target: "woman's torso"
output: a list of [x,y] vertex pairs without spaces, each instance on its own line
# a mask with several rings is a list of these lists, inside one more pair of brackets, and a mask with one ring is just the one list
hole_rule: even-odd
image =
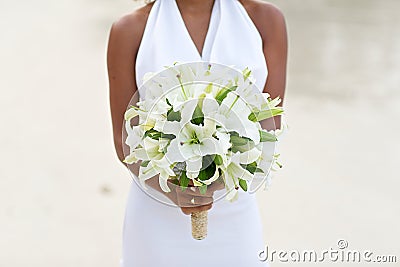
[[[201,47],[200,43],[195,43],[191,37],[190,32],[194,34],[186,25],[176,0],[158,0],[143,7],[146,20],[141,41],[137,49],[135,67],[136,84],[140,91],[143,75],[148,72],[159,72],[166,66],[170,66],[175,62],[208,61],[233,66],[239,69],[250,68],[256,81],[256,85],[260,90],[264,89],[268,73],[267,66],[263,52],[263,41],[260,33],[242,1],[236,0],[215,0],[213,6],[202,49],[201,55],[196,47]],[[143,97],[146,92],[140,92]]]
[[[124,248],[122,266],[163,266],[178,251],[186,251],[177,258],[172,258],[175,266],[215,266],[228,265],[237,267],[266,265],[258,260],[258,251],[263,249],[262,228],[255,195],[240,191],[239,200],[231,204],[224,199],[217,201],[209,212],[208,237],[200,242],[192,238],[190,232],[190,216],[184,215],[178,208],[167,206],[161,202],[153,199],[141,190],[138,185],[134,182],[131,189],[126,210],[124,229]],[[175,0],[158,0],[147,7],[149,11],[142,38],[137,53],[135,64],[136,81],[141,97],[145,97],[145,92],[140,91],[141,79],[146,72],[159,72],[166,66],[170,66],[176,61],[180,62],[207,61],[228,65],[232,65],[239,69],[247,67],[252,70],[253,75],[260,90],[264,88],[268,73],[262,47],[262,39],[246,10],[238,0],[215,0],[206,38],[201,56],[185,25]],[[149,252],[150,248],[157,252],[156,257],[150,257]],[[208,254],[199,261],[192,261],[200,255]],[[235,251],[240,251],[240,255],[235,255]]]

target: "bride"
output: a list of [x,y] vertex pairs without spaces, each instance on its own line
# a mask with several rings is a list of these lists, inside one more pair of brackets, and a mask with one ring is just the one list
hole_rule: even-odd
[[[249,67],[252,71],[258,89],[269,93],[273,99],[278,96],[283,100],[285,91],[287,56],[287,34],[284,16],[278,8],[271,4],[260,0],[156,0],[145,4],[132,12],[123,16],[114,22],[110,31],[107,55],[110,103],[115,149],[121,163],[124,158],[123,150],[124,142],[122,134],[124,114],[129,102],[137,91],[142,98],[146,92],[139,91],[143,75],[148,72],[157,72],[174,62],[205,61],[233,65],[241,69]],[[205,195],[198,194],[196,198],[203,204],[199,206],[184,206],[179,204],[185,201],[184,196],[177,190],[168,196],[177,206],[169,206],[156,200],[142,191],[136,183],[132,181],[126,207],[123,234],[123,249],[121,263],[122,267],[195,266],[220,266],[243,267],[268,266],[267,262],[260,261],[258,255],[265,245],[262,237],[263,231],[257,203],[254,194],[240,193],[239,200],[233,203],[223,201],[213,202],[213,193],[221,188],[210,188]],[[194,240],[190,234],[190,213],[209,209],[209,225],[207,238],[203,240]],[[280,115],[262,122],[263,129],[280,128],[281,121]],[[163,193],[155,179],[149,179],[149,186]]]

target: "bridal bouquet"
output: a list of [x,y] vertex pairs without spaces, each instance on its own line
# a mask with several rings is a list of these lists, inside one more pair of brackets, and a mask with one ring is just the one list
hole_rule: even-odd
[[[169,184],[174,184],[184,189],[191,185],[198,187],[201,193],[205,193],[210,185],[221,177],[227,192],[225,199],[232,201],[238,199],[238,190],[248,191],[251,185],[257,181],[264,180],[275,166],[282,167],[277,161],[278,155],[274,154],[274,145],[282,130],[263,130],[259,122],[283,113],[283,109],[278,106],[280,98],[271,99],[269,93],[262,93],[255,86],[249,68],[240,71],[225,67],[201,63],[182,64],[169,67],[160,74],[147,73],[144,78],[144,87],[145,97],[134,105],[130,105],[125,113],[125,129],[127,133],[126,144],[131,148],[123,161],[128,164],[140,163],[138,179],[144,188],[146,179],[159,175],[159,184],[163,191],[170,192]],[[192,234],[195,239],[205,239],[207,227],[207,211],[192,214]],[[138,125],[131,125],[131,120],[136,117]]]

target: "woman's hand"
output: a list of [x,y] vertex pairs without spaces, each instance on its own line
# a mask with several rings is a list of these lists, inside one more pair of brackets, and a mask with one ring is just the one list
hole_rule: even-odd
[[[165,193],[161,188],[158,181],[159,177],[157,175],[145,181],[145,183],[149,186],[164,194],[166,196],[174,203],[179,206],[184,214],[189,215],[194,212],[197,212],[212,209],[213,197],[215,191],[224,189],[225,186],[221,177],[208,186],[205,194],[201,194],[198,187],[194,187],[193,183],[194,182],[190,181],[188,187],[184,190],[182,190],[181,186],[178,186],[169,181],[168,184],[169,188],[171,188],[171,192]],[[132,164],[127,167],[136,175],[138,175],[139,168],[139,164]]]
[[225,187],[223,181],[217,180],[207,187],[205,194],[201,194],[198,187],[194,187],[192,183],[183,191],[180,186],[176,186],[175,189],[177,199],[177,203],[180,208],[184,214],[189,215],[194,212],[198,212],[208,210],[212,208],[213,200],[213,196],[215,191],[224,189]]

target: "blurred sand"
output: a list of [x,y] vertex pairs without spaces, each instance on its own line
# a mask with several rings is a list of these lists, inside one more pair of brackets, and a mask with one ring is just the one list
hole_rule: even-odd
[[[0,189],[0,266],[15,267],[118,266],[124,209],[131,177],[117,160],[112,143],[105,59],[106,44],[111,23],[118,17],[134,8],[135,3],[128,1],[57,1],[41,0],[0,3],[0,24],[2,32],[0,47],[0,63],[2,96],[0,100],[2,129],[0,141],[1,150]],[[275,250],[312,249],[319,251],[335,246],[339,238],[347,239],[350,249],[370,250],[380,254],[399,255],[400,219],[399,177],[397,170],[400,157],[400,146],[398,142],[400,111],[400,23],[397,12],[400,8],[400,2],[393,0],[378,1],[366,0],[344,1],[314,0],[294,1],[274,0],[286,14],[290,38],[289,80],[285,103],[290,132],[281,148],[284,169],[276,175],[270,190],[257,192],[265,226],[265,242]],[[307,266],[311,264],[292,264],[296,266]],[[271,266],[283,266],[281,262]]]

